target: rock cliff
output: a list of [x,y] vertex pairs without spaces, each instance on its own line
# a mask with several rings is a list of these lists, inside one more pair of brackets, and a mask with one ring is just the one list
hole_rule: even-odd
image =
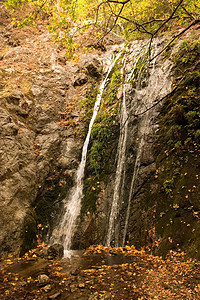
[[97,53],[83,56],[79,64],[66,63],[65,51],[58,48],[54,43],[45,26],[41,25],[37,28],[30,28],[18,29],[9,24],[9,16],[1,4],[0,41],[1,45],[0,78],[0,96],[1,102],[0,109],[1,145],[0,174],[1,188],[0,205],[1,209],[0,230],[0,243],[1,255],[12,253],[16,255],[22,254],[27,250],[36,245],[37,225],[41,223],[46,224],[45,235],[48,231],[49,221],[53,216],[56,223],[56,209],[60,209],[60,202],[73,182],[73,175],[80,159],[83,139],[80,137],[85,134],[85,125],[80,123],[80,111],[84,112],[82,106],[78,104],[84,97],[86,93],[86,86],[90,84],[94,89],[102,71],[102,66]]

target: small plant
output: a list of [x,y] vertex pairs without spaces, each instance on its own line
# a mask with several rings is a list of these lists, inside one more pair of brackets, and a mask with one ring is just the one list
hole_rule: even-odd
[[177,210],[179,208],[179,204],[175,203],[173,205],[173,209]]
[[198,129],[195,133],[195,140],[198,142],[200,142],[200,129]]
[[189,268],[192,269],[195,267],[195,262],[193,260],[190,264]]
[[174,179],[169,179],[171,180],[165,180],[163,184],[163,188],[164,188],[166,194],[170,194],[172,191],[172,189],[174,185]]
[[182,145],[181,141],[180,141],[176,142],[177,143],[173,146],[177,149],[179,149],[183,146]]

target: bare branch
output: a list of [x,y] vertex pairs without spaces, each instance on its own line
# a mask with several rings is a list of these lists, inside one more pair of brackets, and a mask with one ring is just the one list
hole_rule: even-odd
[[[151,55],[151,51],[152,43],[153,39],[156,35],[169,21],[173,19],[178,18],[176,15],[177,10],[181,7],[187,14],[189,18],[194,20],[194,22],[188,26],[188,27],[178,34],[168,43],[164,49],[160,51],[157,55],[150,59],[149,61],[151,61],[165,51],[170,44],[190,28],[196,24],[200,22],[194,18],[191,13],[189,13],[185,7],[183,5],[184,0],[180,0],[168,18],[163,20],[161,19],[153,19],[148,21],[141,24],[137,23],[136,21],[129,18],[123,16],[122,13],[124,7],[126,3],[130,2],[130,0],[119,1],[117,0],[108,0],[100,3],[98,7],[97,12],[98,12],[101,5],[105,4],[109,5],[111,12],[111,13],[115,18],[114,24],[112,26],[100,39],[98,42],[102,40],[107,34],[111,32],[117,23],[117,22],[119,18],[130,23],[135,25],[135,28],[131,31],[136,31],[137,30],[142,33],[144,33],[150,35],[150,40],[148,50],[149,54],[149,58]],[[162,22],[162,24],[153,32],[147,30],[145,26],[157,22]],[[123,6],[121,8],[119,12],[119,13],[116,14],[112,8],[111,3],[119,4]]]
[[101,40],[102,42],[103,38],[111,32],[115,26],[119,18],[119,17],[123,10],[124,6],[124,4],[123,4],[118,14],[116,15],[115,13],[116,18],[112,27],[107,31],[105,33],[97,42],[97,45]]
[[122,4],[123,6],[131,0],[119,1],[111,0],[107,0],[102,2],[98,5],[97,9],[96,18],[96,22],[98,19],[98,14],[99,10],[102,5],[111,3]]
[[128,22],[129,22],[135,25],[139,31],[150,35],[152,36],[152,33],[150,31],[146,30],[146,28],[142,25],[144,24],[140,24],[133,20],[127,18],[123,16],[119,15],[119,19],[120,18],[127,21]]
[[[157,22],[163,22],[167,19],[152,19],[152,20],[145,22],[139,25],[142,26],[143,26],[151,24]],[[139,29],[137,27],[133,29],[129,29],[129,33],[130,31],[131,33]],[[175,19],[179,17],[178,16],[175,16],[171,19]]]
[[163,24],[155,31],[153,35],[155,36],[158,32],[159,30],[160,32],[160,30],[168,21],[172,19],[172,18],[175,14],[179,7],[180,7],[184,0],[181,0],[173,11],[171,15],[170,14],[169,18],[167,18]]
[[[147,25],[155,22],[164,22],[167,20],[165,19],[153,19],[151,20],[150,20],[141,24],[141,25],[145,26],[143,25]],[[174,16],[170,19],[175,19],[179,17],[178,14],[177,16]]]
[[127,3],[131,1],[129,0],[121,1],[113,0],[109,0],[106,2],[120,4],[125,5]]
[[95,23],[97,23],[98,20],[99,10],[102,5],[107,4],[107,1],[103,1],[105,2],[102,2],[97,6],[96,19]]
[[151,40],[150,38],[149,48],[148,53],[149,51],[149,58],[151,54],[151,47],[153,39],[155,36],[165,24],[171,20],[174,16],[179,7],[180,7],[184,0],[180,0],[180,1],[176,7],[173,11],[171,15],[162,23],[152,35]]

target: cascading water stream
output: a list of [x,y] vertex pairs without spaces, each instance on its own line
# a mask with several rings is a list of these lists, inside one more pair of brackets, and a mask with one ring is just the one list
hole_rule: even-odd
[[70,194],[69,200],[66,199],[66,203],[64,207],[65,212],[63,217],[57,229],[56,230],[56,234],[52,235],[51,242],[55,243],[58,242],[62,242],[64,246],[65,251],[65,255],[67,255],[67,251],[70,249],[73,236],[75,232],[76,222],[81,210],[81,202],[83,195],[83,183],[87,152],[92,128],[94,122],[98,112],[101,102],[102,95],[109,75],[113,68],[116,62],[119,58],[121,54],[121,51],[112,62],[109,67],[106,76],[101,85],[96,100],[93,111],[93,115],[89,125],[88,133],[87,134],[82,151],[82,156],[81,161],[76,174],[75,184]]
[[[127,123],[126,121],[128,116],[126,107],[125,90],[123,85],[123,100],[121,110],[121,124],[119,141],[118,146],[118,156],[116,173],[115,177],[115,181],[113,197],[112,205],[109,220],[108,230],[106,244],[108,246],[110,246],[111,240],[113,236],[115,230],[115,226],[114,226],[116,219],[117,214],[118,216],[118,206],[120,195],[120,190],[119,192],[120,187],[121,179],[123,171],[125,159],[126,144],[127,136]],[[122,74],[123,74],[124,65],[123,63]]]
[[[122,102],[121,109],[120,130],[120,134],[118,146],[117,157],[117,164],[115,178],[114,186],[113,197],[110,215],[109,217],[108,228],[106,239],[106,246],[110,246],[111,242],[114,238],[115,242],[115,246],[118,246],[117,229],[117,221],[119,210],[120,202],[120,198],[122,198],[122,194],[124,182],[125,169],[126,153],[127,136],[128,128],[128,115],[126,101],[126,90],[128,86],[130,79],[132,78],[135,67],[138,60],[138,54],[140,45],[137,43],[134,49],[134,59],[133,66],[132,70],[127,78],[123,78],[125,82],[122,86]],[[123,59],[123,64],[121,72],[122,74],[125,73],[126,61],[126,54]]]
[[[167,61],[160,67],[156,67],[156,58],[152,62],[152,66],[149,77],[147,86],[141,90],[139,86],[140,84],[139,79],[135,91],[135,101],[140,103],[138,107],[134,113],[136,115],[144,111],[148,108],[152,107],[153,103],[157,100],[161,98],[165,95],[170,92],[171,86],[169,76],[171,70],[171,66]],[[139,135],[138,133],[139,139],[138,148],[134,165],[132,178],[128,200],[128,204],[126,214],[125,223],[122,242],[122,246],[126,245],[125,244],[130,214],[131,201],[136,189],[137,178],[139,173],[142,155],[145,141],[145,137],[149,134],[150,130],[150,124],[152,113],[149,109],[148,111],[141,116],[139,127]],[[154,44],[154,51],[153,56],[156,56],[159,50],[156,41]]]

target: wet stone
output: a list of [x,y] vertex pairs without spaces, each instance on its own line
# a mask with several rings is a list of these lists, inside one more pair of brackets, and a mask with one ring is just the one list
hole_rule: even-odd
[[100,295],[99,298],[99,300],[108,300],[112,299],[112,294],[108,292],[103,295]]
[[85,286],[86,285],[82,282],[81,281],[78,285],[79,288],[84,288]]
[[70,290],[72,293],[77,291],[77,286],[73,284],[71,285],[70,286]]
[[78,275],[80,271],[78,267],[73,267],[70,272],[72,276],[73,275],[75,276]]
[[51,285],[49,284],[45,286],[41,289],[43,290],[47,293],[48,292],[51,290]]
[[46,274],[42,274],[38,276],[38,278],[39,286],[43,286],[49,283],[50,279]]
[[95,292],[95,293],[89,296],[88,300],[98,300],[98,292]]
[[58,293],[56,293],[48,297],[48,299],[52,299],[52,300],[60,298],[61,294],[59,291]]
[[27,285],[27,282],[26,281],[22,281],[21,283],[20,281],[20,286],[23,287]]

